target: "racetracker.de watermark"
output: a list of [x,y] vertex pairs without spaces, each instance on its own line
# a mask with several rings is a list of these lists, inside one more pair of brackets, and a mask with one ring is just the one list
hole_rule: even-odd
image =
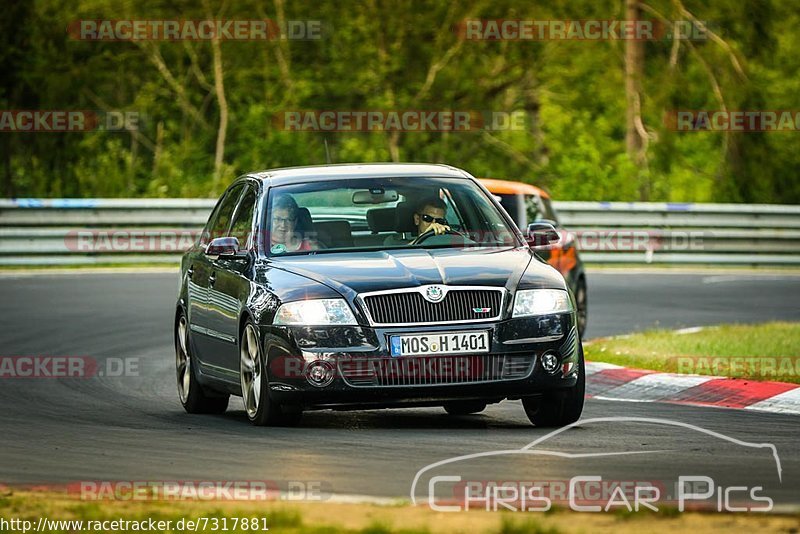
[[67,484],[67,495],[90,501],[167,501],[171,502],[188,501],[273,501],[277,500],[296,501],[325,501],[332,495],[332,486],[329,482],[314,480],[291,480],[287,481],[265,480],[128,480],[126,481],[80,481]]
[[0,379],[42,379],[67,378],[120,377],[139,376],[139,358],[133,357],[124,358],[112,357],[102,359],[86,356],[63,356],[32,355],[28,356],[0,356]]
[[620,40],[652,41],[671,40],[684,40],[701,41],[709,39],[706,22],[678,20],[665,23],[657,20],[616,20],[600,19],[566,20],[508,19],[467,19],[455,25],[452,30],[462,39],[476,41],[562,41],[566,40],[589,41]]
[[318,40],[323,38],[323,23],[319,20],[290,20],[280,23],[270,19],[247,20],[243,19],[220,20],[142,19],[117,20],[103,19],[84,20],[71,21],[67,29],[69,37],[74,40],[93,41],[199,41],[207,40],[236,41],[292,40]]
[[744,376],[763,379],[794,377],[800,377],[800,357],[796,356],[691,356],[677,356],[671,358],[678,373],[683,374],[729,377],[740,377]]
[[800,110],[674,110],[666,113],[664,120],[665,126],[671,130],[680,132],[722,131],[729,132],[795,132],[800,131]]
[[273,126],[280,130],[290,131],[325,132],[365,132],[388,131],[413,132],[465,132],[485,130],[494,131],[525,131],[528,127],[528,115],[523,111],[430,110],[287,110],[273,115]]
[[135,252],[139,253],[154,252],[183,252],[189,249],[197,240],[201,234],[200,230],[186,229],[164,230],[126,229],[88,229],[84,230],[71,230],[64,237],[64,246],[68,251],[82,253],[118,253]]
[[713,238],[713,232],[694,230],[685,231],[681,230],[635,230],[613,229],[589,229],[576,231],[560,231],[560,241],[548,248],[558,248],[574,241],[579,251],[588,252],[643,252],[664,250],[669,251],[701,251],[707,248],[706,239]]
[[[117,229],[92,229],[70,230],[63,237],[64,248],[70,252],[87,253],[173,253],[186,251],[201,238],[205,243],[216,237],[226,237],[227,234],[219,235],[203,234],[200,230],[188,229]],[[669,251],[700,251],[709,248],[706,240],[714,237],[712,232],[696,230],[685,231],[600,229],[577,230],[576,232],[559,230],[560,241],[556,243],[536,245],[540,249],[557,249],[574,243],[579,250],[589,252],[649,252],[662,250]],[[465,248],[484,247],[488,244],[509,244],[514,242],[511,232],[492,232],[476,231],[438,237],[439,243]],[[270,233],[267,229],[256,234],[248,233],[236,236],[242,248],[249,243],[259,242],[265,244],[270,243]],[[295,238],[300,240],[307,238],[316,240],[324,246],[325,236],[317,232],[296,233]]]
[[[313,382],[313,375],[316,367],[322,365],[329,376],[321,378],[319,382],[328,383],[336,378],[342,378],[347,381],[370,380],[379,380],[389,383],[401,383],[411,381],[419,381],[432,383],[456,380],[474,380],[483,378],[496,370],[480,356],[460,355],[448,355],[445,346],[437,346],[435,341],[413,339],[402,341],[404,350],[430,350],[445,354],[386,359],[370,359],[343,357],[330,353],[320,360],[320,354],[309,352],[287,356],[279,356],[270,360],[269,368],[273,377],[284,379],[308,379]],[[309,339],[315,339],[314,332],[307,332],[300,343],[305,343]],[[439,337],[440,342],[448,342],[448,336],[444,335]]]
[[32,133],[51,132],[79,132],[98,131],[121,132],[139,130],[140,112],[132,111],[63,110],[0,110],[0,132],[28,132]]

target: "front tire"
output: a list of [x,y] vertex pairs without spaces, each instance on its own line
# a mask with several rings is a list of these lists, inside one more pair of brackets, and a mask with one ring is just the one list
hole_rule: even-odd
[[258,331],[252,321],[248,319],[242,331],[240,342],[240,376],[243,402],[248,419],[254,426],[294,426],[298,424],[302,416],[302,411],[286,411],[270,398],[266,356],[261,349],[261,345]]
[[177,389],[181,403],[186,412],[194,414],[221,414],[226,411],[229,400],[229,395],[220,393],[213,394],[206,391],[199,382],[197,378],[196,366],[190,350],[188,322],[185,313],[181,311],[176,323],[175,334]]
[[581,416],[584,404],[585,386],[585,366],[582,346],[579,350],[579,374],[575,386],[567,389],[549,392],[537,397],[528,397],[522,399],[524,409],[531,423],[538,427],[560,427],[568,425],[578,420]]
[[579,334],[582,340],[585,332],[588,320],[588,301],[586,283],[582,277],[578,283],[575,294],[578,329]]

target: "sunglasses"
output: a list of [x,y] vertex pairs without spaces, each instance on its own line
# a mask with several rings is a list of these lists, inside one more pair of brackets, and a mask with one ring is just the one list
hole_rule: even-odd
[[433,217],[433,216],[426,214],[418,214],[420,213],[416,214],[423,219],[422,220],[426,222],[426,223],[430,223],[435,222],[442,225],[447,225],[448,223],[446,219],[444,218]]

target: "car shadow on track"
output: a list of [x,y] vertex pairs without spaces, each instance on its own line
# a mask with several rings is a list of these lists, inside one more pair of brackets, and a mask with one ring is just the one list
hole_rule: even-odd
[[[427,430],[434,429],[457,430],[514,429],[535,430],[525,419],[512,419],[501,414],[480,414],[457,416],[447,414],[440,408],[410,409],[339,411],[326,410],[305,412],[300,424],[293,429],[285,428],[285,430],[326,429],[336,429]],[[223,425],[227,430],[232,430],[234,425],[229,424],[241,425],[242,430],[252,430],[243,409],[228,409],[225,414],[216,416],[187,416],[186,424],[191,422],[192,426],[205,425],[218,428]]]

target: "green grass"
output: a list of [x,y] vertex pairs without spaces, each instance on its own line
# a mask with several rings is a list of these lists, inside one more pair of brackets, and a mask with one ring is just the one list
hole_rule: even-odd
[[[758,532],[789,532],[798,527],[798,515],[769,515],[679,513],[668,509],[661,513],[614,513],[588,514],[559,509],[547,514],[473,511],[456,513],[435,512],[425,507],[416,507],[405,504],[382,506],[367,504],[337,504],[325,502],[293,503],[277,501],[253,502],[80,501],[63,493],[22,491],[7,489],[0,500],[0,518],[30,520],[35,525],[39,517],[58,520],[169,520],[175,525],[181,519],[196,520],[200,518],[228,518],[230,534],[253,534],[253,530],[232,528],[232,518],[257,517],[266,518],[271,531],[290,534],[544,534],[599,532],[613,532],[617,534],[638,534],[644,530],[652,532],[717,532],[746,531],[754,534]],[[197,532],[211,532],[210,528]]]
[[554,527],[544,527],[539,522],[534,519],[529,519],[517,520],[506,517],[504,517],[499,530],[499,534],[557,534],[561,531]]
[[591,361],[604,362],[635,368],[677,373],[722,376],[755,380],[773,380],[796,383],[800,383],[800,323],[773,322],[756,325],[727,325],[702,329],[698,332],[679,334],[669,330],[655,330],[629,336],[595,340],[585,344],[586,358]]

